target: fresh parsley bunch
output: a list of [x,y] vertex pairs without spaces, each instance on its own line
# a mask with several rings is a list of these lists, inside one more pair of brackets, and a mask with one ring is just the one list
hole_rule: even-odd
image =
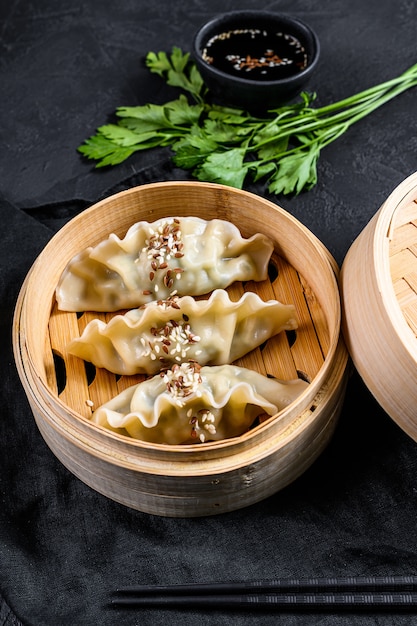
[[85,157],[97,161],[96,167],[112,166],[120,163],[137,151],[168,145],[173,151],[173,161],[177,166],[191,171],[195,179],[220,183],[241,189],[248,178],[254,181],[265,179],[270,193],[295,194],[312,188],[317,183],[317,163],[322,149],[347,131],[350,126],[402,92],[417,84],[417,64],[398,77],[330,105],[319,108],[311,107],[316,95],[302,92],[299,102],[275,109],[263,120],[244,111],[210,103],[207,89],[190,55],[173,46],[171,54],[149,52],[146,57],[146,63],[151,72],[158,74],[171,86],[181,89],[193,98],[191,103],[185,94],[162,105],[150,104],[132,107],[119,107],[116,111],[117,123],[100,126],[95,134],[77,148]]

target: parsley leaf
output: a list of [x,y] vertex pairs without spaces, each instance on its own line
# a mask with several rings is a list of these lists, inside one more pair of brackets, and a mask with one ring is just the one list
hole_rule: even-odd
[[218,145],[212,138],[208,138],[195,127],[193,131],[185,137],[181,139],[173,145],[174,155],[173,160],[176,165],[184,169],[191,169],[200,164],[205,160],[209,158],[212,153],[218,149]]
[[202,78],[194,63],[190,63],[190,53],[182,53],[180,48],[173,46],[171,54],[169,58],[165,52],[154,53],[150,51],[146,58],[146,63],[151,72],[156,73],[166,80],[168,85],[181,88],[190,93],[196,101],[202,102],[206,91]]
[[242,188],[250,163],[243,163],[244,152],[240,149],[237,148],[222,152],[214,152],[207,157],[200,166],[197,167],[193,172],[197,179],[201,181],[215,182],[224,184],[238,188]]
[[268,191],[277,194],[281,193],[285,194],[300,193],[304,188],[308,190],[316,184],[317,180],[317,162],[320,152],[317,142],[314,147],[308,151],[300,151],[283,157],[279,162],[278,168],[269,181]]

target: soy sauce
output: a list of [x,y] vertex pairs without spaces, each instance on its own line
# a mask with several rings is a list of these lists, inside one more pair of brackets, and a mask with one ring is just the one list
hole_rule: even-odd
[[221,33],[212,37],[208,42],[203,51],[203,58],[207,63],[228,74],[252,80],[266,81],[289,77],[296,74],[307,67],[307,55],[305,49],[299,40],[293,35],[281,32],[269,32],[264,29],[242,28]]

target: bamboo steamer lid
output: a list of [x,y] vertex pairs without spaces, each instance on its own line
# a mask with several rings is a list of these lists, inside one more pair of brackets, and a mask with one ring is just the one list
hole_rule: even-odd
[[381,406],[400,427],[415,440],[417,440],[417,213],[417,172],[403,181],[390,195],[351,246],[342,265],[341,278],[341,288],[343,299],[343,334],[354,364],[365,383]]
[[[278,491],[301,475],[322,452],[332,436],[342,405],[346,386],[348,354],[341,335],[341,307],[338,286],[338,269],[331,255],[314,235],[291,215],[273,203],[251,193],[216,184],[191,182],[163,182],[144,185],[118,193],[92,206],[65,225],[48,243],[25,278],[16,307],[13,326],[13,345],[18,372],[39,430],[51,450],[70,471],[92,488],[122,504],[152,514],[175,517],[193,517],[235,510],[256,502]],[[84,362],[66,353],[66,346],[71,339],[80,334],[91,313],[80,316],[56,310],[55,288],[67,261],[85,247],[97,244],[113,232],[122,237],[133,223],[142,220],[153,221],[162,217],[194,215],[206,219],[220,218],[235,223],[244,238],[261,231],[274,241],[274,250],[268,279],[262,282],[230,286],[229,294],[237,299],[243,290],[253,290],[265,300],[273,298],[295,304],[300,326],[293,334],[280,333],[236,363],[285,380],[301,375],[311,382],[300,397],[282,411],[236,438],[201,444],[173,446],[146,443],[107,430],[90,422],[92,402],[96,407],[139,379],[124,376],[120,378],[97,368],[93,377],[89,376]]]

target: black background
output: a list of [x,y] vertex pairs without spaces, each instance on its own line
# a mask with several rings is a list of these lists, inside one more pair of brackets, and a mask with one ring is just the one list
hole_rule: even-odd
[[[345,404],[334,439],[316,463],[291,486],[262,502],[237,512],[201,519],[174,519],[155,517],[123,507],[92,491],[66,470],[47,448],[37,429],[15,369],[11,345],[12,314],[19,288],[32,262],[53,233],[78,212],[107,195],[135,185],[162,180],[188,180],[190,175],[172,165],[168,148],[136,155],[113,169],[97,171],[75,151],[78,145],[111,117],[117,106],[163,102],[175,98],[176,92],[147,70],[143,61],[148,51],[171,50],[173,44],[188,52],[194,32],[206,20],[221,11],[260,7],[253,1],[197,0],[145,2],[140,0],[65,2],[60,0],[6,1],[0,5],[0,208],[1,212],[0,319],[1,324],[0,501],[0,625],[23,624],[36,626],[142,624],[230,624],[387,625],[416,623],[411,615],[351,614],[276,615],[194,611],[115,611],[107,606],[111,591],[119,585],[305,576],[417,574],[417,447],[378,406],[355,372],[350,379]],[[417,169],[417,90],[413,88],[361,121],[321,154],[317,187],[294,198],[270,196],[262,183],[245,187],[265,196],[295,215],[322,240],[340,264],[357,235],[395,187]],[[318,92],[317,105],[324,105],[396,76],[417,62],[417,5],[411,0],[309,0],[283,0],[262,4],[262,8],[294,14],[312,25],[321,40],[321,61],[310,88]]]

